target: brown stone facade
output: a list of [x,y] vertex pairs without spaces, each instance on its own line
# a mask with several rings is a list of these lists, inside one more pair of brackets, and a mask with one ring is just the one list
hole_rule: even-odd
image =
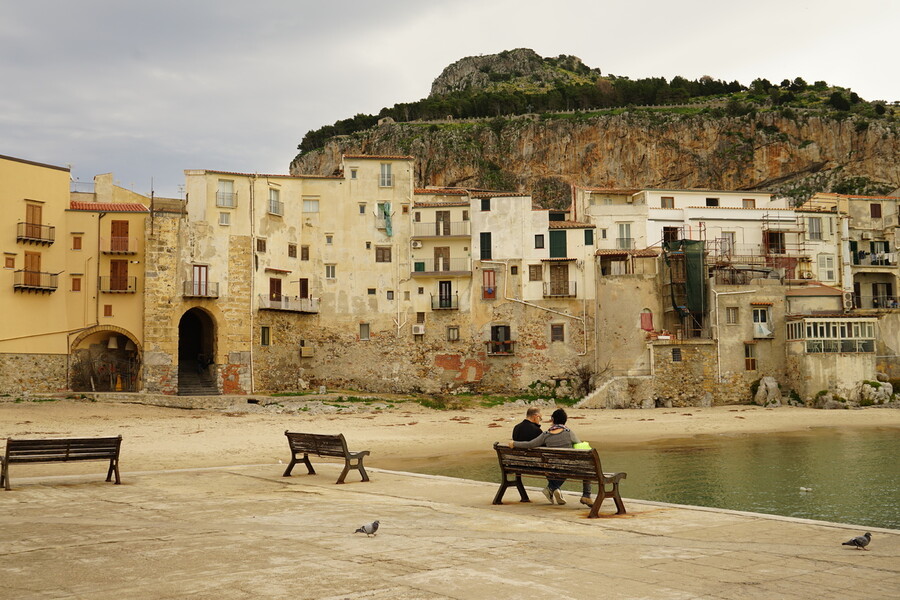
[[0,355],[0,393],[9,395],[54,393],[67,390],[67,367],[68,359],[67,355],[51,354],[26,354],[4,353]]

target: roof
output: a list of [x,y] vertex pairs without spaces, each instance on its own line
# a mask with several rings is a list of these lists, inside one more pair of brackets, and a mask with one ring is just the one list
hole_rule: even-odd
[[414,160],[415,156],[405,155],[376,155],[354,154],[344,154],[343,159],[356,159],[391,160]]
[[548,221],[548,229],[580,229],[593,228],[597,227],[593,224],[580,222],[570,221]]
[[467,207],[471,205],[468,200],[454,200],[452,201],[448,201],[418,202],[414,202],[413,206],[416,208],[439,208],[455,206],[463,206]]
[[741,210],[772,211],[794,211],[794,208],[765,207],[741,207],[719,206],[689,206],[685,208],[700,209],[725,210]]
[[750,304],[752,306],[773,306],[774,304],[773,302],[769,301],[751,301]]
[[344,179],[344,175],[322,175],[302,174],[298,175],[280,174],[254,173],[238,172],[210,169],[200,169],[196,170],[204,173],[229,175],[262,178],[306,179]]
[[98,202],[70,201],[70,210],[81,211],[106,212],[119,212],[148,213],[149,208],[139,203],[106,203]]
[[785,319],[789,321],[794,321],[802,319],[813,319],[817,318],[836,319],[845,319],[864,320],[877,321],[878,317],[874,316],[869,316],[840,312],[835,312],[831,313],[827,312],[815,312],[817,313],[803,314],[798,314],[786,315]]
[[637,193],[641,191],[639,188],[610,188],[598,187],[580,186],[576,186],[577,189],[593,192],[623,195],[629,195]]
[[729,190],[707,189],[700,188],[696,189],[682,189],[660,188],[643,188],[639,191],[666,193],[707,193],[730,194],[747,194],[768,195],[770,196],[774,194],[768,191],[760,190]]
[[70,172],[69,168],[32,161],[15,157],[4,155],[0,155],[0,159],[3,159],[30,165],[54,169],[66,172]]
[[813,296],[843,296],[843,291],[837,288],[816,283],[812,283],[804,286],[788,290],[785,295],[794,297]]
[[426,194],[437,195],[458,195],[463,196],[468,194],[468,190],[457,188],[416,188],[413,193],[422,195]]
[[893,200],[900,200],[900,196],[874,196],[862,195],[848,194],[826,193],[820,193],[813,196],[837,198],[858,199],[870,199]]
[[621,249],[599,249],[595,252],[595,256],[631,256],[636,258],[651,257],[658,257],[660,252],[658,248],[648,248],[644,249],[633,250]]
[[477,190],[479,191],[471,191],[470,196],[474,198],[482,198],[505,197],[526,197],[531,195],[529,193],[521,192],[512,192]]
[[569,262],[576,261],[576,258],[560,257],[553,257],[549,258],[545,258],[539,259],[543,262]]

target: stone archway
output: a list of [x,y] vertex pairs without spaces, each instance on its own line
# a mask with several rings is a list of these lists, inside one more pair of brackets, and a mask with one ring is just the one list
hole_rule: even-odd
[[219,393],[214,380],[216,349],[216,324],[211,314],[202,308],[194,307],[184,313],[179,322],[178,349],[178,370],[179,394],[204,395]]
[[114,326],[97,326],[82,332],[71,344],[69,367],[69,386],[72,391],[81,392],[138,392],[140,388],[142,362],[140,345],[132,334],[123,328]]

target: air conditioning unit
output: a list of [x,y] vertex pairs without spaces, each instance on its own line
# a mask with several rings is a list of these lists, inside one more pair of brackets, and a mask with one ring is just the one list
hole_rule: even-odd
[[412,331],[413,335],[424,335],[425,333],[425,325],[423,324],[413,324],[412,327]]
[[854,300],[852,292],[843,292],[843,308],[846,310],[852,310],[854,307]]
[[863,232],[861,237],[865,240],[871,240],[872,238],[872,233],[870,232]]
[[313,347],[309,346],[302,346],[300,349],[300,356],[305,358],[308,357],[313,357],[314,355]]
[[417,240],[413,240],[411,243],[411,247],[414,249],[419,249],[423,247],[423,245],[421,241]]

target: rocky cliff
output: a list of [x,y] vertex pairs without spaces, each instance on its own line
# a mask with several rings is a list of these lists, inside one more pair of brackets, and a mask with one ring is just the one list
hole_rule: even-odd
[[900,186],[900,141],[894,121],[863,121],[853,118],[837,119],[802,110],[762,112],[730,117],[666,110],[635,109],[602,113],[532,116],[469,121],[389,123],[351,135],[332,138],[323,149],[299,156],[289,167],[292,174],[330,174],[338,168],[343,153],[408,154],[415,156],[417,185],[486,187],[531,192],[547,206],[567,201],[560,196],[568,183],[588,186],[735,189],[767,189],[800,199],[820,190],[831,190],[850,179],[859,184],[853,193],[890,193]]

